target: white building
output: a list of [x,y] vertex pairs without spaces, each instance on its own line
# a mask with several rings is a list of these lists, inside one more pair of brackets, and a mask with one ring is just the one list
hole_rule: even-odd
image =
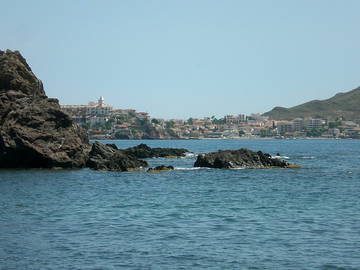
[[277,122],[277,129],[280,134],[284,134],[288,132],[292,132],[293,130],[293,123],[289,121],[280,121],[282,122]]
[[321,129],[323,125],[325,122],[324,120],[320,119],[306,119],[305,121],[304,119],[305,127],[308,130],[317,129],[315,130]]
[[93,116],[101,117],[99,116],[105,117],[109,116],[112,110],[112,106],[104,103],[104,99],[102,96],[99,98],[97,103],[93,102],[89,102],[89,104],[87,105],[61,105],[62,110],[74,117],[95,117]]
[[294,131],[302,131],[304,128],[304,120],[301,118],[297,118],[293,120],[293,127]]

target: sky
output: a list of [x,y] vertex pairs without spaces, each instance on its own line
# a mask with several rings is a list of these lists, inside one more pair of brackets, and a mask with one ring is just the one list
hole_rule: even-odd
[[58,98],[61,104],[85,104],[103,95],[106,103],[122,109],[129,108],[147,112],[153,117],[164,118],[181,118],[213,116],[219,117],[229,114],[263,113],[277,106],[290,107],[315,99],[326,99],[340,92],[348,91],[360,85],[360,1],[356,0],[247,0],[141,0],[64,0],[60,1],[38,0],[30,1],[0,0],[0,49],[19,50],[27,60],[33,71],[43,81],[47,96]]

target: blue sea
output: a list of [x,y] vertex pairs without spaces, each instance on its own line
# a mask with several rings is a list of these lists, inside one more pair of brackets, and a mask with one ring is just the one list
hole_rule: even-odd
[[191,168],[196,158],[180,159],[148,159],[151,166],[163,164],[175,166],[175,171],[151,175],[145,171],[131,172],[98,172],[87,169],[75,170],[0,170],[0,269],[198,269],[301,269],[346,270],[360,269],[360,140],[200,140],[164,141],[152,140],[148,141],[114,141],[121,149],[143,143],[153,147],[183,147],[197,153],[202,153],[224,149],[248,148],[256,151],[260,150],[273,154],[279,153],[290,158],[289,162],[301,164],[302,169],[251,169],[229,170]]

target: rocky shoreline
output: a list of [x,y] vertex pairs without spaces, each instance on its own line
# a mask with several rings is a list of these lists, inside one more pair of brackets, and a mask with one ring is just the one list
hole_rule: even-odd
[[[103,144],[99,142],[90,143],[85,130],[74,124],[70,116],[61,110],[59,103],[57,99],[47,97],[42,83],[34,74],[26,61],[18,51],[7,50],[6,52],[0,50],[0,168],[24,168],[71,169],[88,167],[94,170],[119,171],[130,171],[148,167],[148,163],[140,159],[153,158],[177,158],[186,157],[190,153],[187,149],[165,148],[152,148],[144,144],[124,149],[118,149],[115,144]],[[194,165],[196,167],[225,168],[268,168],[272,167],[287,168],[294,167],[284,161],[271,159],[270,155],[243,149],[222,151],[199,155]],[[172,166],[162,166],[150,168],[148,172],[160,172],[174,170]]]
[[198,155],[197,159],[193,167],[202,167],[224,169],[234,169],[238,168],[251,169],[278,168],[298,168],[299,166],[295,164],[290,164],[285,161],[280,159],[274,158],[270,155],[262,152],[261,151],[255,152],[248,149],[241,149],[237,150],[221,150],[221,151]]
[[128,148],[124,150],[127,155],[133,156],[137,158],[176,158],[185,157],[186,153],[190,153],[187,149],[169,148],[152,148],[148,146],[145,144],[140,144],[137,146]]
[[127,171],[149,166],[146,162],[137,158],[141,158],[174,155],[181,155],[188,150],[182,149],[153,149],[144,145],[125,150],[120,150],[114,145],[105,145],[98,142],[91,144],[85,131],[73,122],[70,116],[61,110],[58,100],[46,96],[42,83],[34,74],[26,61],[18,51],[7,50],[6,52],[0,50],[0,168],[46,168],[50,169],[57,168],[82,168],[87,167],[97,170]]
[[85,167],[88,155],[91,148],[86,134],[84,130],[73,124],[72,119],[60,109],[58,99],[48,98],[45,93],[42,82],[34,75],[31,69],[19,52],[7,50],[6,52],[0,51],[0,168],[80,168]]

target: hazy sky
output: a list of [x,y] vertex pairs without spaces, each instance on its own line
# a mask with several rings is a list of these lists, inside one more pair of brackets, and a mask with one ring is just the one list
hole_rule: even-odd
[[180,0],[144,1],[126,0],[102,1],[76,0],[62,1],[38,0],[10,1],[0,0],[0,49],[20,50],[36,74],[44,83],[48,96],[59,98],[61,104],[85,104],[103,94],[106,103],[118,108],[131,108],[149,112],[151,116],[165,118],[182,118],[257,112],[265,112],[275,106],[293,106],[310,100],[327,98],[340,91],[348,91],[360,85],[360,1],[356,0],[277,0],[249,1],[233,0]]

